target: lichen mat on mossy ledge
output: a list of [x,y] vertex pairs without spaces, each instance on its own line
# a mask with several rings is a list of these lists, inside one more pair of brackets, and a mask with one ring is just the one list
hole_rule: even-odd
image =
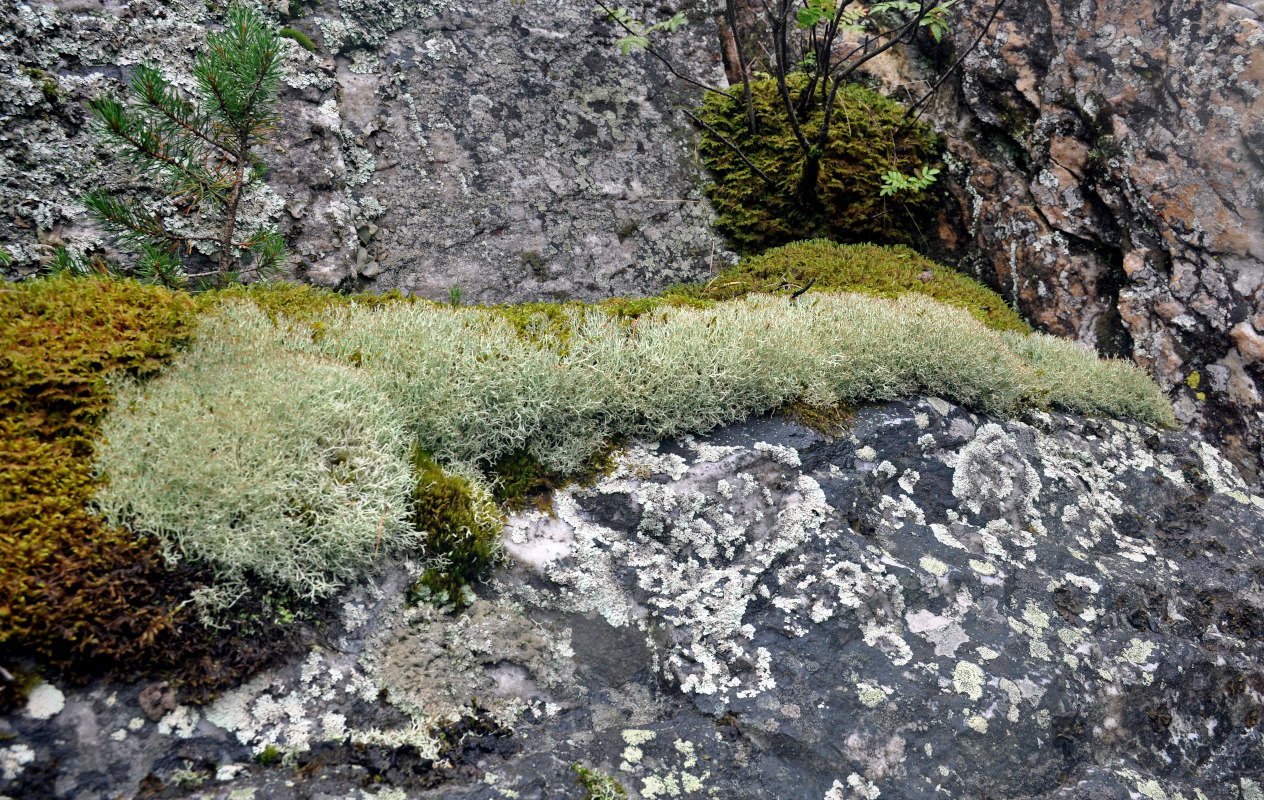
[[257,576],[306,597],[320,597],[369,567],[374,555],[414,551],[426,522],[409,523],[414,472],[409,448],[419,447],[447,469],[460,472],[475,492],[487,493],[479,471],[523,449],[549,469],[571,474],[606,442],[619,437],[657,438],[704,430],[798,400],[819,407],[929,393],[984,411],[1003,413],[1046,404],[1083,413],[1126,416],[1150,424],[1170,424],[1170,410],[1158,389],[1133,365],[1099,360],[1074,345],[1047,337],[990,330],[965,312],[912,294],[895,300],[823,292],[796,300],[757,294],[705,308],[660,306],[630,318],[597,305],[541,309],[460,308],[421,302],[331,309],[308,321],[268,316],[250,301],[230,300],[202,318],[197,341],[156,381],[121,386],[115,409],[104,421],[99,467],[107,480],[96,500],[107,521],[159,538],[210,564],[227,587]]
[[[1049,337],[989,328],[969,312],[892,288],[893,299],[834,292],[708,300],[706,286],[668,293],[664,298],[490,308],[448,306],[404,297],[350,297],[282,284],[198,295],[196,334],[156,378],[120,371],[103,390],[117,394],[96,435],[95,511],[108,529],[126,532],[129,543],[152,542],[204,570],[210,583],[197,592],[206,615],[241,614],[241,599],[262,588],[297,601],[320,598],[371,569],[378,559],[411,556],[428,568],[418,594],[460,604],[460,589],[442,574],[472,575],[495,559],[501,519],[486,476],[495,464],[522,454],[557,474],[574,473],[611,440],[697,432],[796,402],[823,408],[926,392],[984,411],[1005,414],[1029,407],[1052,407],[1170,426],[1171,410],[1157,386],[1132,364],[1099,360],[1076,345]],[[127,283],[57,280],[20,284],[9,297],[36,293],[53,305],[121,292]],[[10,628],[0,632],[3,650],[46,656],[49,646]],[[458,519],[428,519],[436,492],[466,494]],[[154,596],[132,601],[170,609],[188,597]],[[127,367],[95,355],[80,360],[91,370]],[[180,294],[162,293],[160,306],[191,307]],[[16,376],[26,369],[10,354],[7,369]],[[775,289],[754,278],[752,288]]]

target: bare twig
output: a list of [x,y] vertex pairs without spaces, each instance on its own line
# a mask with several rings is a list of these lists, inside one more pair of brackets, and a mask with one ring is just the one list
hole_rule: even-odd
[[794,292],[790,298],[790,302],[794,302],[801,296],[807,292],[814,284],[816,282],[816,278],[811,278],[807,284],[800,289]]
[[375,545],[374,558],[376,560],[379,551],[384,520],[384,511],[383,511],[379,521],[379,525],[377,531],[377,541]]
[[921,99],[909,106],[897,127],[897,132],[912,113],[916,110],[917,114],[913,118],[914,123],[919,119],[924,109],[924,105],[937,91],[942,84],[972,52],[976,50],[1007,0],[998,0],[993,9],[991,14],[979,34],[971,45],[932,86]]
[[758,134],[758,125],[750,85],[750,72],[744,56],[738,23],[736,8],[736,0],[726,0],[725,7],[726,17],[733,40],[733,44],[743,82],[743,95],[747,109],[748,121],[751,127],[752,134]]
[[[718,88],[705,84],[679,72],[671,61],[651,44],[643,48],[646,52],[665,65],[674,77],[696,87],[708,92],[715,93],[733,100],[738,100],[733,95]],[[608,14],[610,18],[630,35],[637,36],[643,35],[633,29],[615,15],[613,10],[608,7],[605,3],[598,0],[596,5]]]
[[741,148],[708,124],[689,111],[682,109],[687,116],[697,124],[718,138],[731,150],[772,189],[777,190],[778,186],[763,170],[750,161]]

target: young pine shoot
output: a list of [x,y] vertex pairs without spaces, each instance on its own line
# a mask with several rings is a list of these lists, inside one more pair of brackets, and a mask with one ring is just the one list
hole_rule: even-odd
[[[263,224],[242,232],[238,218],[244,193],[264,176],[266,167],[254,150],[267,142],[278,121],[276,109],[282,47],[278,36],[251,7],[236,5],[229,10],[224,30],[208,35],[206,49],[197,56],[193,72],[195,88],[191,98],[171,83],[160,70],[147,64],[136,68],[127,103],[112,97],[99,97],[90,103],[104,136],[143,174],[163,183],[179,215],[196,219],[197,224],[172,227],[156,207],[97,189],[84,197],[84,205],[123,246],[138,252],[137,275],[169,285],[183,282],[184,278],[216,276],[222,282],[234,281],[249,273],[260,277],[276,273],[284,258],[284,241],[274,226]],[[216,271],[189,275],[183,271],[181,261],[199,244],[209,246],[218,261]]]

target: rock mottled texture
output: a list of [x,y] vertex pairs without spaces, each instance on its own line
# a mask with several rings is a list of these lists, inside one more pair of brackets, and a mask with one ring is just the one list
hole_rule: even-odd
[[1199,439],[1113,422],[1039,413],[1019,422],[973,415],[937,398],[861,409],[847,435],[831,441],[781,418],[756,420],[672,443],[631,446],[597,485],[559,492],[553,516],[536,512],[512,518],[505,533],[511,563],[467,611],[454,617],[402,604],[407,564],[342,599],[338,624],[299,662],[264,674],[205,708],[177,706],[155,723],[146,720],[139,687],[62,688],[65,699],[3,720],[2,790],[11,796],[104,797],[144,790],[168,797],[306,797],[583,798],[571,765],[598,770],[616,779],[632,798],[768,798],[813,800],[934,798],[1259,798],[1264,767],[1264,550],[1264,498],[1252,495],[1223,458]]
[[[969,270],[995,285],[1044,330],[1077,338],[1107,354],[1136,358],[1171,392],[1180,418],[1210,433],[1253,479],[1259,480],[1264,426],[1264,141],[1264,7],[1257,3],[1197,2],[1190,0],[1085,0],[1081,2],[1008,2],[982,47],[964,62],[959,97],[934,111],[938,126],[949,134],[955,203],[942,232]],[[992,3],[979,2],[955,25],[955,44],[962,49],[973,40]]]
[[[292,245],[294,276],[329,285],[399,288],[438,300],[458,285],[464,302],[648,294],[670,283],[703,277],[732,257],[710,229],[711,212],[702,198],[692,130],[673,104],[695,100],[667,83],[665,71],[646,56],[619,56],[614,27],[586,2],[473,3],[462,0],[332,0],[316,6],[270,4],[302,14],[273,14],[274,20],[300,29],[319,46],[315,54],[287,42],[279,131],[267,153],[268,184],[248,203],[247,218],[276,220]],[[35,0],[0,10],[0,232],[20,271],[29,271],[62,242],[77,250],[103,246],[105,240],[82,218],[77,196],[95,183],[126,192],[137,184],[89,135],[88,98],[120,89],[136,64],[152,60],[188,87],[188,66],[216,17],[202,0]],[[719,79],[723,71],[708,49],[715,32],[697,12],[693,24],[674,39],[674,56],[694,72]]]

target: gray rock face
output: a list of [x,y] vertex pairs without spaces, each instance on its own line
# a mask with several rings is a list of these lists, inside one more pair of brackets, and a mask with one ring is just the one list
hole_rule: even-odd
[[[710,210],[701,197],[693,134],[674,104],[695,102],[667,84],[664,70],[644,56],[620,57],[613,28],[586,2],[472,3],[461,0],[343,0],[318,5],[287,21],[319,44],[316,54],[289,43],[277,141],[264,156],[271,169],[266,187],[250,200],[246,218],[276,221],[292,243],[294,276],[329,285],[399,288],[440,300],[459,284],[464,301],[492,302],[653,292],[669,283],[703,277],[732,258],[709,228]],[[186,86],[189,65],[214,18],[202,0],[42,2],[0,8],[0,181],[0,239],[17,259],[18,270],[30,270],[63,241],[74,250],[101,246],[105,240],[83,220],[76,197],[91,185],[129,192],[137,185],[89,136],[88,98],[120,89],[131,68],[143,61],[155,61]],[[674,56],[693,73],[720,78],[708,48],[715,32],[700,13],[674,41]]]
[[[598,485],[559,492],[553,516],[536,513],[511,518],[505,540],[512,563],[467,611],[454,617],[401,604],[407,564],[344,597],[338,626],[299,663],[262,675],[207,708],[176,707],[155,724],[145,719],[135,686],[68,690],[60,701],[45,687],[38,706],[6,720],[0,759],[9,796],[100,797],[145,790],[189,797],[313,797],[582,798],[572,764],[609,774],[634,798],[715,797],[825,800],[954,797],[1057,798],[1260,798],[1264,763],[1264,551],[1264,498],[1251,495],[1224,458],[1195,438],[1098,420],[1035,413],[1021,422],[976,416],[930,397],[860,410],[849,433],[832,441],[782,419],[757,420],[669,444],[633,446]],[[253,758],[270,745],[285,758],[269,766]]]
[[[1008,3],[983,45],[963,65],[959,99],[942,104],[932,115],[949,135],[955,200],[941,233],[969,269],[998,288],[1033,321],[1052,333],[1074,337],[1108,354],[1136,358],[1171,392],[1180,419],[1209,432],[1252,477],[1259,477],[1264,443],[1264,198],[1264,58],[1264,11],[1258,3],[1192,2],[1188,0],[1130,0],[1086,3],[1038,2]],[[956,47],[968,47],[993,4],[973,3],[954,29]]]

